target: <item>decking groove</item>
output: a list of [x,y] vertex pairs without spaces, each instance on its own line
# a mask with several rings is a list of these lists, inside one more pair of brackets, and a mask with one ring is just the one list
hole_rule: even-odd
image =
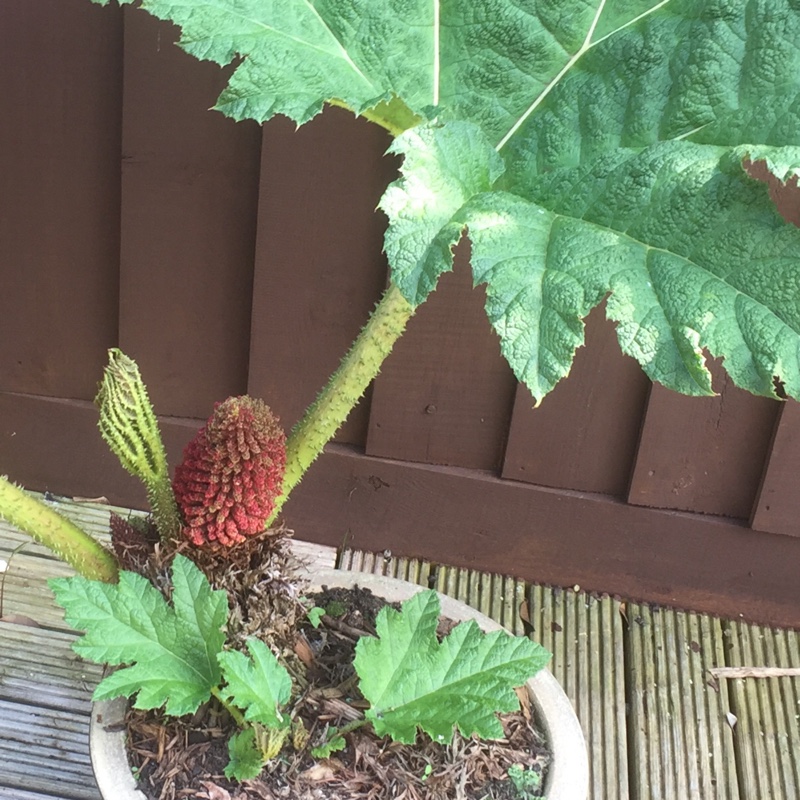
[[[800,710],[800,679],[788,677],[774,678],[744,678],[727,680],[731,697],[731,708],[737,719],[732,733],[741,783],[752,788],[754,796],[800,798],[800,780],[798,776],[798,751],[800,740],[798,717]],[[729,643],[727,658],[729,666],[767,666],[784,667],[800,665],[797,632],[777,631],[739,621],[728,623]]]
[[622,662],[624,645],[622,620],[619,602],[610,598],[597,598],[583,592],[542,586],[531,586],[529,592],[529,611],[533,638],[554,653],[550,668],[573,704],[590,747],[590,797],[594,800],[629,800],[628,759],[625,719],[626,708],[624,674],[619,667]]
[[718,620],[663,608],[653,609],[645,605],[627,604],[630,662],[627,666],[631,712],[629,723],[633,775],[637,777],[636,791],[632,793],[633,800],[737,800],[739,796],[731,731],[726,719],[727,687],[708,680],[707,669],[724,664],[722,627]]
[[63,796],[55,796],[52,794],[44,794],[37,792],[31,792],[15,787],[11,788],[0,786],[0,800],[62,800]]

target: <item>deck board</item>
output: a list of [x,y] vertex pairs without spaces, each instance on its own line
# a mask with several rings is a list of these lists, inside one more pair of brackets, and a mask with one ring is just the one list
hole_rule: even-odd
[[0,640],[3,645],[0,649],[0,699],[68,711],[81,711],[88,714],[92,692],[102,674],[101,666],[82,660],[71,648],[75,635],[26,626],[0,622]]
[[[730,711],[738,718],[732,734],[741,781],[752,789],[753,797],[776,798],[800,798],[799,756],[800,748],[800,727],[797,722],[800,711],[800,679],[788,677],[775,678],[741,678],[726,681],[730,694]],[[770,666],[779,667],[800,666],[797,632],[777,631],[741,622],[727,623],[729,637],[728,666]]]
[[618,601],[608,598],[597,598],[582,592],[534,585],[529,591],[529,612],[533,630],[531,636],[554,654],[550,668],[572,702],[589,746],[590,764],[590,799],[595,800],[629,800],[628,754],[625,717],[626,707],[624,672],[619,668],[623,659],[623,628]]
[[53,794],[44,794],[37,792],[30,792],[17,787],[11,788],[0,786],[0,800],[54,800]]
[[89,721],[89,703],[85,704],[84,712],[59,710],[0,700],[0,786],[51,795],[64,800],[99,800],[99,793],[93,781],[88,749]]
[[[0,557],[9,564],[3,576],[2,610],[4,616],[21,615],[38,623],[38,627],[0,621],[0,800],[101,800],[92,776],[88,747],[91,694],[100,677],[101,667],[81,660],[70,647],[76,635],[63,622],[63,611],[55,605],[46,580],[73,574],[73,570],[51,555],[48,550],[0,521]],[[106,538],[108,509],[54,501],[54,506],[95,535]]]
[[631,603],[627,607],[629,644],[628,685],[631,708],[629,735],[632,770],[638,781],[632,798],[646,800],[738,800],[739,794],[731,729],[726,719],[727,687],[723,684],[718,687],[709,678],[707,669],[725,664],[721,622],[707,617]]
[[[28,554],[23,551],[17,553],[10,562],[7,572],[0,577],[3,582],[2,616],[17,614],[29,617],[42,627],[67,632],[71,631],[64,621],[63,610],[54,604],[52,593],[47,584],[50,578],[71,576],[75,572],[62,562]],[[6,557],[0,552],[0,558]],[[5,533],[0,530],[0,537]]]

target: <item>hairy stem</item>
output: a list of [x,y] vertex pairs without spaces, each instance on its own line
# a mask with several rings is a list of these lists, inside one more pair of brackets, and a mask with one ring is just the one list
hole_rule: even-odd
[[370,721],[365,718],[359,718],[348,723],[337,730],[334,736],[331,737],[330,741],[333,741],[338,738],[342,738],[348,734],[370,723]]
[[49,548],[54,554],[70,565],[86,579],[108,582],[117,582],[119,569],[117,559],[98,542],[72,522],[10,482],[6,477],[0,476],[0,516],[38,542]]
[[377,374],[396,341],[402,334],[414,310],[394,284],[390,284],[383,297],[356,341],[316,400],[308,409],[287,440],[287,459],[282,494],[268,523],[272,522],[293,489],[299,482],[309,467],[322,451],[324,446],[335,434]]

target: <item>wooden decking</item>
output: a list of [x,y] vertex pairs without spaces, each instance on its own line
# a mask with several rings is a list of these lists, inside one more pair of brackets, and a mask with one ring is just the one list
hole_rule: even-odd
[[[566,590],[527,585],[511,579],[382,555],[335,551],[301,544],[299,548],[310,558],[345,569],[389,574],[438,589],[466,601],[519,634],[530,634],[554,653],[551,669],[574,703],[589,745],[592,782],[590,800],[800,800],[800,677],[718,679],[709,670],[721,666],[800,667],[800,634],[589,595],[577,588]],[[70,571],[22,535],[0,523],[0,559],[10,563],[3,582],[1,615],[12,621],[0,622],[0,800],[99,800],[87,754],[91,689],[98,679],[100,668],[83,662],[69,649],[73,637],[46,587],[46,579]],[[87,528],[101,533],[107,525],[107,507],[86,503],[60,502],[59,507]]]

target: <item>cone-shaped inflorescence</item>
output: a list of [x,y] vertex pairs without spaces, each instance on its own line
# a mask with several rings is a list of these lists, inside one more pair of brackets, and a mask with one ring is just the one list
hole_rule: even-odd
[[195,545],[230,546],[264,530],[282,486],[286,457],[285,434],[267,405],[260,400],[245,396],[230,398],[216,405],[214,413],[185,451],[182,463],[176,468],[173,486],[178,504],[185,521],[184,533]]
[[180,521],[170,481],[166,456],[155,414],[150,403],[146,388],[141,378],[137,364],[118,349],[111,349],[107,366],[95,402],[100,411],[99,428],[104,439],[119,459],[124,468],[144,482],[155,523],[161,537],[165,539],[176,537],[180,530]]

